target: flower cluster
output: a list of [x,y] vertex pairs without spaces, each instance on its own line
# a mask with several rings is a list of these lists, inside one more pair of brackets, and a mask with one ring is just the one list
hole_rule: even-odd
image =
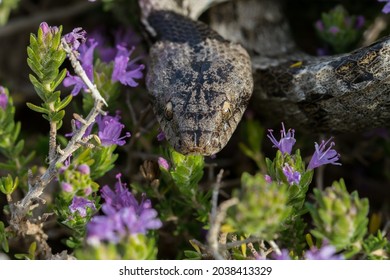
[[[115,56],[112,57],[113,50],[110,48],[99,47],[99,53],[105,54],[103,60],[107,63],[113,62],[114,66],[112,72],[111,81],[114,82],[118,81],[122,84],[128,86],[135,87],[139,84],[135,80],[143,77],[143,71],[145,67],[143,64],[138,64],[139,57],[130,60],[130,57],[134,51],[135,46],[127,47],[127,37],[117,37],[126,40],[123,42],[117,42]],[[102,37],[97,35],[98,40],[92,38],[86,40],[86,33],[80,28],[76,28],[70,33],[64,36],[68,44],[71,45],[73,50],[78,50],[80,56],[79,56],[82,66],[90,80],[94,81],[93,60],[94,50],[99,46],[99,40],[102,41]],[[67,76],[64,80],[63,84],[67,87],[73,86],[72,95],[77,95],[82,89],[87,91],[87,88],[83,81],[77,76],[67,73]]]
[[[324,139],[319,146],[316,142],[315,145],[315,151],[313,155],[307,168],[307,170],[313,170],[313,169],[326,164],[341,165],[341,163],[337,162],[340,158],[340,154],[335,150],[331,148],[336,144],[333,142],[329,142],[333,139],[331,138],[325,142]],[[282,124],[281,137],[279,141],[277,141],[273,134],[273,130],[269,129],[269,133],[267,136],[275,146],[272,146],[277,148],[284,154],[291,154],[292,148],[296,141],[294,137],[294,130],[290,128],[286,134],[283,122]],[[284,174],[288,177],[289,182],[299,181],[299,177],[290,166],[286,165],[283,169]]]
[[118,181],[115,186],[115,191],[111,190],[107,185],[102,188],[101,193],[104,200],[102,207],[103,215],[93,217],[87,226],[87,243],[95,245],[103,241],[117,243],[125,236],[136,234],[146,234],[148,230],[157,229],[163,225],[157,217],[157,211],[152,208],[151,201],[143,195],[141,202],[137,201],[130,191],[126,188],[126,184],[121,182],[121,174],[117,174]]
[[362,15],[355,16],[349,15],[347,11],[340,5],[326,13],[322,13],[321,19],[317,20],[314,25],[316,33],[325,44],[324,48],[318,50],[319,55],[328,55],[334,53],[342,53],[350,50],[355,47],[361,37],[364,30],[365,23],[365,19]]
[[[310,250],[305,252],[303,258],[307,260],[342,260],[344,259],[343,255],[339,254],[336,254],[336,249],[333,245],[326,244],[320,248],[313,246]],[[282,249],[280,255],[274,254],[273,253],[273,258],[276,260],[291,260],[291,258],[287,249]]]
[[131,136],[130,132],[126,132],[124,136],[120,137],[122,129],[125,128],[123,124],[119,122],[120,119],[119,112],[114,116],[108,116],[110,115],[103,116],[99,115],[96,120],[98,127],[98,135],[103,146],[107,146],[114,145],[122,146],[126,143],[124,139]]
[[77,212],[82,217],[86,217],[87,213],[87,208],[89,208],[93,210],[97,210],[96,209],[94,202],[82,197],[74,196],[71,204],[69,207],[70,212],[73,214]]
[[[93,127],[96,123],[98,127],[98,131],[97,133],[101,142],[101,146],[108,146],[115,145],[122,146],[126,143],[124,139],[131,137],[131,132],[126,132],[124,136],[121,137],[122,130],[125,127],[120,121],[121,118],[118,110],[115,116],[105,115],[106,116],[99,115],[96,119],[95,123],[91,124],[85,132],[84,137],[89,136],[92,132]],[[76,119],[75,124],[77,130],[82,124]],[[65,134],[65,136],[69,137],[73,136],[73,132],[71,133]]]
[[0,108],[4,110],[6,110],[8,102],[8,97],[6,93],[5,92],[4,88],[1,85],[0,87]]

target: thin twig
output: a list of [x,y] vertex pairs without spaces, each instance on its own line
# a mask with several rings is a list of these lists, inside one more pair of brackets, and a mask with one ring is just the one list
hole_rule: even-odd
[[272,248],[274,252],[278,255],[281,255],[282,253],[280,249],[277,244],[276,244],[274,240],[272,240],[268,241],[268,242]]
[[[218,239],[218,237],[220,230],[221,225],[226,216],[226,213],[228,209],[239,202],[237,198],[232,198],[221,203],[220,207],[219,207],[218,211],[215,211],[215,215],[211,217],[211,221],[210,228],[207,239],[211,251],[215,259],[224,259],[219,250],[224,246],[227,246],[225,245],[219,246]],[[216,201],[214,200],[213,200],[213,204]],[[218,178],[221,173],[221,171],[218,176]],[[215,207],[214,205],[212,206]]]
[[246,244],[251,243],[260,242],[262,239],[258,237],[253,236],[253,237],[246,238],[246,239],[233,242],[228,243],[225,245],[221,245],[220,248],[224,250],[226,250],[234,248],[243,245],[241,244]]
[[367,46],[375,42],[379,37],[382,32],[387,28],[388,24],[385,15],[379,15],[375,20],[371,26],[369,26],[363,34],[363,39],[362,46]]
[[93,98],[96,101],[102,102],[104,105],[108,106],[108,105],[97,89],[96,85],[91,82],[81,65],[78,59],[78,53],[72,50],[71,46],[68,45],[64,39],[62,39],[62,45],[65,51],[68,55],[69,60],[70,59],[72,67],[73,67],[75,72],[82,80],[86,85],[90,91]]
[[49,140],[49,163],[51,163],[55,158],[57,147],[57,143],[56,139],[57,135],[57,122],[50,121],[50,125]]
[[217,179],[213,189],[212,195],[212,199],[211,204],[212,202],[211,217],[211,223],[212,225],[215,221],[217,214],[218,198],[219,190],[221,186],[221,183],[224,170],[222,168],[217,176]]

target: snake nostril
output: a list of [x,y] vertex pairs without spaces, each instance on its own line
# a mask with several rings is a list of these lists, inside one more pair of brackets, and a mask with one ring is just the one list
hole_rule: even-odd
[[225,101],[222,106],[222,115],[225,120],[228,120],[232,115],[232,107],[230,102],[226,101]]
[[211,138],[211,145],[212,147],[216,147],[220,144],[219,143],[218,135],[213,134]]
[[168,121],[172,119],[173,117],[173,105],[171,101],[169,101],[168,103],[167,101],[164,112],[165,117]]

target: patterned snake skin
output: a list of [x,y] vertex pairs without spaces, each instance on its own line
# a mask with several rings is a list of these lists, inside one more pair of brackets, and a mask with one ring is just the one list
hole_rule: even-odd
[[[309,56],[295,51],[290,42],[273,44],[286,48],[281,51],[272,47],[272,39],[290,37],[272,27],[268,33],[263,24],[256,31],[260,34],[264,31],[266,40],[262,40],[262,44],[243,43],[246,48],[259,55],[250,57],[241,45],[227,41],[204,24],[189,18],[177,4],[187,0],[139,0],[144,23],[149,31],[156,39],[156,43],[151,47],[149,70],[147,76],[147,86],[152,98],[155,114],[168,140],[175,149],[184,154],[196,153],[206,155],[215,154],[225,146],[239,122],[252,94],[253,87],[252,72],[254,76],[254,99],[249,102],[255,102],[260,111],[268,111],[274,114],[283,114],[290,121],[303,126],[333,131],[348,131],[381,126],[390,122],[390,85],[388,84],[390,68],[390,45],[388,37],[371,45],[343,55],[321,58]],[[262,0],[243,0],[255,4],[264,3],[272,8],[276,1]],[[271,13],[265,13],[263,8],[263,13],[256,13],[272,19]],[[229,30],[234,35],[245,29],[239,25],[240,30],[236,32]],[[224,30],[218,30],[218,26],[212,26],[222,34]],[[238,15],[232,14],[230,18],[237,19]],[[284,56],[271,53],[280,51]],[[236,41],[243,41],[238,38],[230,38]],[[233,13],[240,10],[238,5]]]

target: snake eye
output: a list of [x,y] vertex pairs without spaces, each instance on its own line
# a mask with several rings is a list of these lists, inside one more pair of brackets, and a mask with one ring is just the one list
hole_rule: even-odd
[[166,104],[164,113],[165,117],[168,121],[172,119],[173,117],[173,105],[171,101],[170,101]]
[[231,103],[227,101],[225,101],[222,106],[222,115],[225,120],[230,118],[232,114],[232,112]]

